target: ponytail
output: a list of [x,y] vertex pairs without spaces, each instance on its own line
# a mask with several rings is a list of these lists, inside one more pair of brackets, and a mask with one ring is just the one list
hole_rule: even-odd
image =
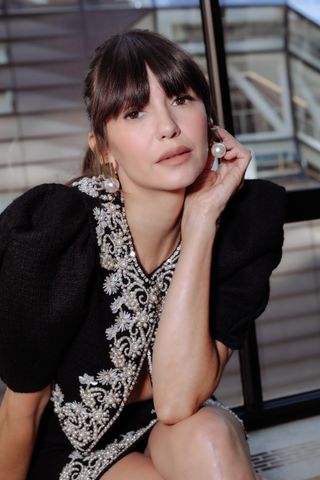
[[102,173],[101,164],[98,159],[97,157],[92,150],[88,147],[83,160],[82,165],[81,176],[91,177],[92,176],[97,176],[101,174]]
[[67,181],[65,184],[70,186],[74,182],[79,181],[81,178],[86,177],[99,176],[102,172],[102,167],[98,159],[92,150],[88,147],[82,162],[81,174],[78,176]]

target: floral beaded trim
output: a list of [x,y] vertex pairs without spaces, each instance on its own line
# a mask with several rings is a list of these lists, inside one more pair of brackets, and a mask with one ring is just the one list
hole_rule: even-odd
[[116,440],[103,449],[92,452],[88,454],[82,454],[76,450],[69,455],[70,461],[63,469],[59,477],[59,480],[96,480],[100,474],[104,472],[106,468],[134,443],[158,421],[154,418],[147,426],[135,431],[131,431],[122,436],[121,440]]
[[105,433],[119,416],[137,380],[148,351],[152,350],[155,338],[157,325],[161,314],[166,293],[170,284],[180,251],[180,244],[171,255],[150,277],[144,273],[138,262],[126,218],[123,197],[119,194],[105,194],[101,177],[86,177],[73,184],[81,191],[100,200],[100,204],[92,210],[96,221],[96,230],[97,240],[100,251],[100,264],[107,272],[103,285],[103,289],[107,296],[111,297],[111,311],[115,316],[113,324],[105,330],[109,357],[108,368],[103,369],[95,375],[84,374],[79,376],[80,390],[80,401],[65,402],[62,390],[58,384],[53,385],[52,400],[62,429],[75,449],[81,452],[90,452]]

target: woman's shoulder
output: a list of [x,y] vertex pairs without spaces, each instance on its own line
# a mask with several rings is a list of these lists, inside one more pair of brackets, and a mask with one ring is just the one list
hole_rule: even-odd
[[97,251],[94,221],[90,199],[76,188],[60,184],[43,184],[32,188],[15,199],[0,215],[0,268],[2,268],[2,260],[9,255],[9,251],[24,258],[27,250],[34,256],[37,251],[39,256],[46,257],[55,257],[68,251],[72,257],[72,251],[81,249],[85,257],[96,257]]
[[222,222],[227,230],[236,230],[248,235],[260,235],[264,232],[266,235],[266,239],[277,235],[281,232],[285,218],[287,200],[285,188],[270,181],[260,180],[246,180],[241,190],[232,198],[222,216]]
[[[19,211],[23,211],[24,215],[26,209],[29,213],[29,215],[37,215],[38,213],[46,211],[49,206],[53,213],[56,210],[61,210],[71,208],[78,202],[81,195],[78,189],[65,185],[57,183],[45,183],[36,186],[23,193],[13,200],[4,211],[1,216],[9,216],[13,211],[20,218]],[[10,219],[14,220],[15,216]]]
[[[271,217],[276,221],[283,221],[286,205],[286,192],[285,188],[270,181],[259,179],[255,179],[253,180],[245,180],[243,187],[233,198],[226,209],[226,215],[233,213],[241,214],[249,219],[253,215],[257,215],[258,213],[262,213]],[[259,216],[256,220],[263,222],[263,217]]]
[[271,251],[281,251],[284,235],[283,230],[286,208],[286,192],[284,188],[269,181],[263,180],[246,180],[242,189],[231,200],[222,215],[220,227],[215,245],[215,261],[221,274],[225,275],[238,268]]
[[37,185],[19,196],[10,204],[6,208],[0,215],[0,231],[3,235],[15,229],[27,232],[35,229],[39,229],[43,231],[47,229],[53,230],[60,227],[63,232],[68,226],[76,228],[81,223],[85,224],[88,220],[90,208],[87,197],[76,188],[62,184],[52,183]]

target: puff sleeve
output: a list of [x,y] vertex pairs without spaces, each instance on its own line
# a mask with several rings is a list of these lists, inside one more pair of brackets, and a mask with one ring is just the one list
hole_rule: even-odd
[[221,225],[214,246],[212,266],[210,304],[210,325],[213,338],[220,341],[232,349],[238,349],[243,345],[251,323],[263,312],[267,305],[269,297],[269,277],[280,261],[282,253],[283,231],[286,203],[285,189],[271,182],[260,180],[251,180],[245,182],[243,189],[233,198],[225,210],[221,219]]
[[52,382],[57,368],[70,342],[81,325],[90,289],[90,279],[93,272],[96,252],[92,243],[91,227],[88,212],[80,192],[74,188],[56,184],[46,184],[32,189],[14,201],[0,216],[0,377],[13,390],[19,392],[32,392],[40,390]]

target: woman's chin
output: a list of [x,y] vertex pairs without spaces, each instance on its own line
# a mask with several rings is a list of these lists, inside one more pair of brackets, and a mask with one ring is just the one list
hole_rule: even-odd
[[182,192],[186,190],[186,188],[192,185],[193,181],[188,182],[184,181],[179,181],[181,182],[173,182],[164,184],[158,187],[160,189],[159,190],[171,192]]
[[180,190],[185,189],[190,186],[195,182],[199,175],[198,173],[197,175],[193,175],[185,176],[184,178],[178,179],[174,182],[173,181],[168,189],[171,190]]
[[185,189],[194,183],[199,176],[202,171],[203,167],[201,168],[184,169],[179,172],[172,172],[172,175],[163,177],[163,178],[158,177],[158,181],[162,183],[162,179],[166,190],[178,190]]
[[199,173],[199,169],[192,168],[194,169],[186,169],[179,171],[173,171],[169,174],[153,176],[148,178],[140,179],[137,181],[133,180],[129,181],[122,181],[121,183],[123,191],[130,191],[138,189],[158,191],[177,192],[184,192],[186,188],[193,184],[200,174],[202,170]]

